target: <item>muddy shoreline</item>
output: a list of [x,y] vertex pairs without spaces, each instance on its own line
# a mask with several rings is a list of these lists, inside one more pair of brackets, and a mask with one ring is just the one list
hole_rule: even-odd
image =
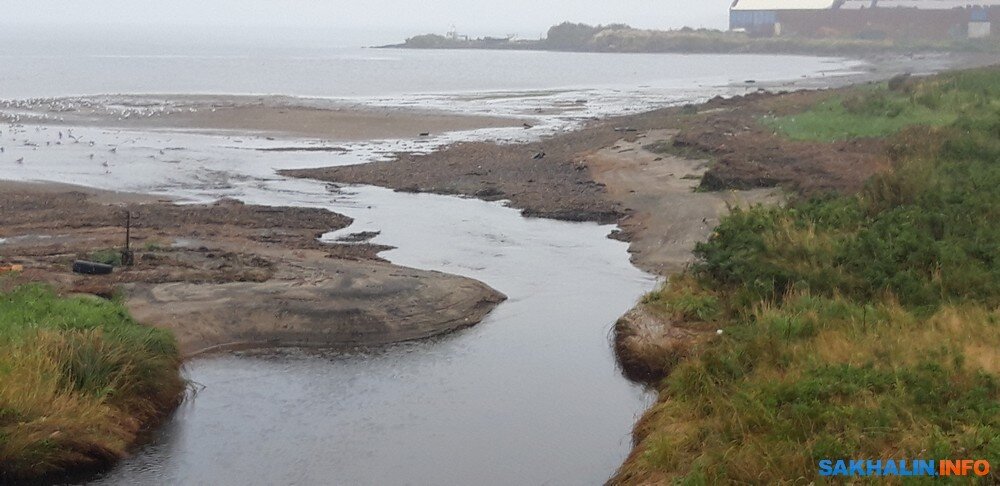
[[703,104],[669,107],[637,114],[590,121],[578,130],[546,137],[530,143],[461,142],[427,154],[401,153],[392,160],[347,166],[281,171],[282,175],[349,184],[371,184],[401,191],[459,195],[494,201],[503,200],[529,217],[618,224],[623,231],[612,236],[629,241],[634,265],[658,275],[670,275],[691,262],[694,244],[707,238],[721,215],[734,205],[779,202],[785,190],[817,194],[858,188],[869,176],[888,167],[878,140],[854,140],[829,145],[785,140],[755,122],[760,117],[791,113],[850,86],[888,79],[896,75],[985,65],[996,61],[977,55],[947,56],[888,56],[879,58],[864,72],[844,76],[815,79],[801,85],[812,89],[787,93],[781,85],[758,87],[756,91],[729,98],[717,97]]
[[[505,296],[473,279],[391,265],[376,256],[384,247],[368,243],[328,244],[316,240],[320,234],[348,226],[350,218],[321,209],[261,207],[226,199],[211,205],[178,205],[149,196],[106,192],[55,184],[0,182],[0,261],[25,265],[19,280],[49,282],[62,292],[89,294],[110,297],[121,291],[132,314],[141,323],[172,330],[186,356],[231,346],[347,346],[383,344],[432,336],[479,323]],[[119,267],[111,276],[81,276],[69,272],[72,260],[111,256],[123,246],[125,210],[133,213],[132,243],[137,263],[132,268]]]
[[816,144],[786,142],[756,126],[753,120],[761,114],[787,112],[831,94],[830,90],[779,94],[758,92],[726,99],[718,98],[701,105],[666,108],[650,112],[592,122],[579,130],[550,137],[537,142],[512,145],[487,142],[461,142],[429,154],[400,154],[395,160],[328,168],[282,171],[282,175],[349,184],[372,184],[402,191],[460,195],[488,200],[503,200],[526,216],[617,224],[622,230],[612,236],[630,242],[633,263],[642,269],[662,276],[678,271],[691,262],[694,244],[707,238],[720,217],[735,205],[779,202],[785,189],[821,192],[855,187],[885,163],[872,156],[874,142],[844,142],[836,152],[816,151]]

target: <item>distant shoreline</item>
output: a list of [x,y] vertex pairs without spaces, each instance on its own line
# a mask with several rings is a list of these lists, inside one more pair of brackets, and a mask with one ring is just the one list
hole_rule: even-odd
[[550,29],[546,38],[534,40],[484,37],[472,39],[451,34],[447,36],[428,34],[414,36],[401,43],[371,47],[378,49],[396,48],[400,49],[463,50],[511,50],[610,53],[674,53],[697,54],[772,54],[864,57],[874,55],[937,52],[1000,53],[1000,41],[995,39],[936,41],[908,41],[889,39],[879,40],[844,38],[756,37],[741,33],[706,29],[652,30],[635,29],[625,25],[594,26],[564,23]]

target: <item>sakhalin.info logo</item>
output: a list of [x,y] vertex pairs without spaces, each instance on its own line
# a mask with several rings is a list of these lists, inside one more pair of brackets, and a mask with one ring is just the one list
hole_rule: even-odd
[[991,468],[990,462],[986,460],[973,460],[969,459],[949,460],[893,460],[822,460],[818,461],[819,475],[824,477],[839,476],[907,477],[928,476],[973,476],[984,477],[990,474]]

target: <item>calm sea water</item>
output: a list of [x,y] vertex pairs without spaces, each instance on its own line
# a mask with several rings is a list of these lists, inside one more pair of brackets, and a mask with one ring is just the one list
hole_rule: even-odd
[[537,108],[585,99],[588,109],[579,116],[589,116],[643,109],[660,104],[734,91],[727,86],[750,80],[761,82],[798,80],[851,69],[858,63],[840,59],[793,56],[738,55],[622,54],[485,51],[429,51],[308,46],[292,48],[245,42],[163,40],[84,34],[75,36],[0,33],[0,98],[7,99],[103,94],[272,94],[343,99],[382,104],[427,106],[453,110],[507,114],[532,112]]
[[[450,335],[415,343],[343,352],[291,351],[229,355],[194,360],[187,365],[188,376],[203,387],[147,445],[96,484],[600,484],[611,474],[629,450],[631,426],[650,400],[646,391],[619,376],[609,344],[610,327],[655,281],[630,265],[625,244],[605,238],[612,227],[525,218],[500,204],[443,196],[403,194],[369,186],[331,192],[325,184],[276,177],[274,169],[356,163],[376,152],[369,147],[345,154],[258,152],[235,147],[233,136],[76,128],[73,133],[100,149],[97,161],[89,144],[55,144],[55,128],[25,127],[15,135],[34,142],[10,147],[0,158],[0,178],[53,180],[113,189],[154,192],[204,200],[227,196],[261,204],[324,207],[356,218],[350,231],[379,230],[378,242],[399,247],[383,256],[399,264],[471,276],[483,281],[511,297],[479,326]],[[534,113],[536,109],[585,99],[587,110],[560,115],[566,123],[579,117],[623,112],[741,91],[743,80],[792,81],[850,67],[848,61],[797,57],[753,56],[613,55],[533,52],[428,51],[151,44],[110,40],[74,43],[19,39],[0,43],[0,99],[114,93],[259,93],[351,99],[363,103],[428,106],[483,113]],[[251,136],[240,136],[243,147],[275,143]]]

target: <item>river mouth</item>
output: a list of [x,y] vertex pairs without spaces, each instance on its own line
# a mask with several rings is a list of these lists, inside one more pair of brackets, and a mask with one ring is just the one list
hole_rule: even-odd
[[630,450],[630,427],[651,399],[642,388],[623,379],[616,366],[608,336],[612,324],[655,280],[630,265],[624,243],[605,238],[611,227],[526,218],[500,204],[453,197],[400,193],[374,187],[350,187],[332,194],[324,183],[293,180],[267,182],[269,187],[248,189],[242,196],[248,203],[317,203],[325,197],[327,207],[355,218],[359,228],[379,227],[378,241],[399,247],[382,255],[399,264],[455,273],[487,281],[511,297],[477,326],[438,338],[383,347],[336,351],[288,349],[251,351],[197,358],[185,365],[188,374],[199,390],[152,441],[96,484],[128,484],[153,482],[215,484],[332,483],[343,484],[458,484],[480,482],[495,484],[583,484],[607,477]]
[[[538,92],[509,86],[520,95],[463,100],[457,95],[374,99],[375,105],[458,105],[458,112],[538,117],[543,126],[442,134],[428,138],[341,144],[347,152],[305,150],[317,142],[279,140],[253,133],[212,133],[91,125],[71,126],[56,113],[48,125],[17,127],[7,147],[5,177],[21,180],[49,180],[205,202],[228,196],[255,205],[323,207],[354,218],[354,224],[328,240],[352,233],[376,234],[371,242],[396,248],[380,255],[396,264],[476,278],[510,297],[479,325],[441,337],[390,346],[337,351],[281,349],[202,356],[187,363],[186,372],[198,389],[144,447],[93,483],[102,484],[595,484],[609,477],[631,448],[631,426],[652,400],[647,391],[625,379],[616,366],[609,335],[614,321],[655,285],[655,278],[630,265],[626,243],[606,238],[612,226],[526,218],[501,203],[436,195],[399,193],[372,186],[338,186],[274,175],[279,170],[358,163],[396,151],[425,151],[456,140],[478,137],[512,141],[569,128],[591,116],[632,112],[667,103],[692,102],[709,96],[747,92],[751,87],[727,88],[725,83],[742,81],[714,75],[668,83],[656,90],[623,86]],[[511,70],[527,58],[574,64],[592,58],[593,75],[622,69],[621,63],[656,63],[657,71],[677,73],[676,63],[695,62],[721,72],[714,57],[586,56],[529,53],[510,56]],[[731,59],[754,65],[755,77],[781,65],[789,78],[824,67],[820,60],[803,67],[765,56]],[[324,95],[278,79],[264,89],[225,87],[242,92],[289,92]],[[171,86],[146,92],[215,92],[221,88]],[[47,87],[40,95],[92,92],[73,86]],[[495,70],[486,64],[477,79],[495,79]],[[317,75],[315,85],[324,88],[328,81]],[[127,84],[119,92],[136,92],[140,89]],[[200,72],[189,79],[212,79]],[[301,150],[253,150],[291,147]]]

